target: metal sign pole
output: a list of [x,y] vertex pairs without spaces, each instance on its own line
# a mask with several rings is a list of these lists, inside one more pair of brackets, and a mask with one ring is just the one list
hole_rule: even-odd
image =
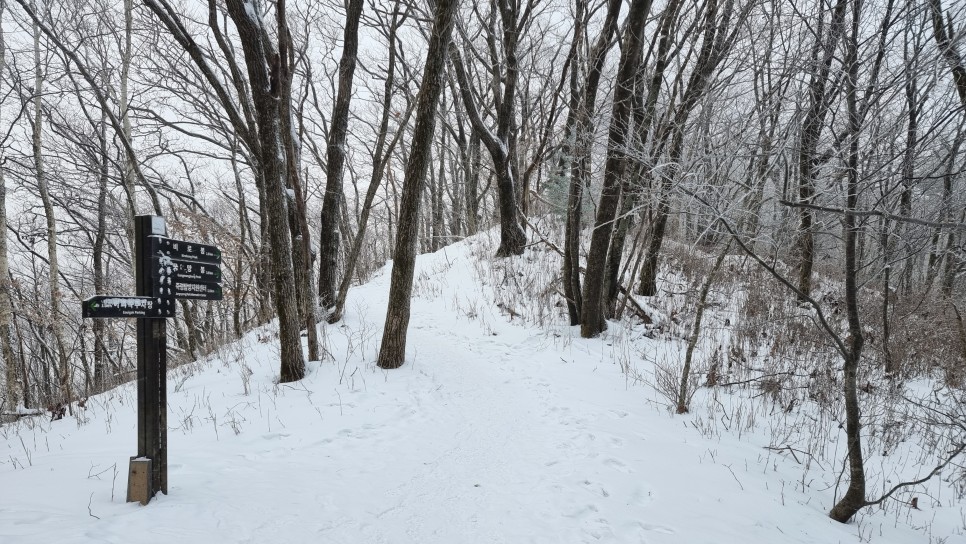
[[[138,399],[138,458],[151,460],[148,499],[159,491],[167,495],[167,479],[166,372],[166,320],[162,318],[137,318],[137,377]],[[136,296],[151,296],[154,290],[149,236],[164,236],[166,232],[163,217],[146,215],[135,217],[135,262]]]

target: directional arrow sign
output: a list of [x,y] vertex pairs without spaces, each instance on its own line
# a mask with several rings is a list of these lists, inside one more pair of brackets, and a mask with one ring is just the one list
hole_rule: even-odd
[[220,283],[222,279],[220,266],[214,264],[174,259],[167,257],[154,257],[152,261],[151,273],[154,278],[160,280],[167,276],[173,276],[180,280],[203,283]]
[[175,308],[173,299],[167,298],[161,298],[130,296],[95,296],[82,301],[82,314],[84,318],[165,318],[174,316]]
[[213,300],[217,301],[223,299],[222,287],[218,284],[202,283],[183,281],[180,278],[174,281],[174,296],[179,299]]
[[221,251],[219,247],[214,246],[160,237],[151,237],[153,241],[151,251],[153,256],[166,256],[176,260],[211,263],[217,264],[221,264]]

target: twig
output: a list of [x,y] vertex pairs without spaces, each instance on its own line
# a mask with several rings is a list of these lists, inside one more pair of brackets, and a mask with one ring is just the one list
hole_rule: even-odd
[[914,481],[904,482],[897,484],[888,492],[875,501],[866,501],[863,506],[871,506],[879,504],[893,495],[895,492],[904,487],[908,487],[924,483],[940,472],[946,466],[956,457],[966,449],[966,441],[957,447],[943,462],[938,465],[924,477]]
[[525,216],[521,214],[522,217],[527,225],[540,239],[527,245],[529,247],[539,243],[543,243],[560,255],[563,256],[564,252],[539,231],[539,229]]
[[91,505],[94,492],[92,492],[90,496],[88,506],[87,505],[89,516],[99,520],[101,519],[100,517],[93,514],[91,509]]
[[736,481],[739,485],[742,491],[744,488],[740,481],[737,477],[734,472],[731,468],[730,465],[722,465],[724,466],[729,470]]
[[742,385],[773,377],[793,375],[795,374],[792,372],[780,372],[778,373],[768,374],[752,378],[745,380],[733,382],[729,382],[717,384],[717,386],[722,387],[727,386]]

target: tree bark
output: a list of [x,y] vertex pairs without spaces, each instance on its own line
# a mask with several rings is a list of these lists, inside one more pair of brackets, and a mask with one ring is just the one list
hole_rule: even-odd
[[426,60],[417,100],[416,118],[409,157],[405,170],[399,216],[386,321],[377,363],[380,368],[389,369],[398,368],[404,362],[411,303],[411,297],[415,263],[415,253],[418,240],[419,206],[435,129],[437,103],[443,88],[443,80],[454,17],[458,7],[458,0],[438,0],[435,6],[433,28],[430,35]]
[[[801,128],[798,158],[799,180],[799,203],[811,204],[815,198],[817,170],[821,161],[817,152],[818,145],[824,126],[825,118],[830,109],[832,97],[828,89],[831,68],[837,46],[843,33],[845,16],[848,0],[837,0],[829,25],[828,35],[822,43],[823,37],[820,33],[816,38],[811,61],[815,66],[813,70],[808,92],[809,102]],[[800,210],[800,224],[798,236],[799,268],[798,290],[805,295],[810,295],[811,291],[812,270],[814,265],[814,240],[816,228],[813,211],[803,206]]]
[[396,41],[398,29],[406,18],[401,12],[399,0],[394,5],[393,17],[389,33],[389,54],[386,79],[383,91],[382,113],[373,158],[373,167],[367,192],[364,199],[358,222],[358,231],[354,238],[352,246],[346,261],[346,266],[336,299],[334,310],[329,317],[330,322],[336,322],[342,319],[348,292],[356,266],[360,257],[374,200],[386,171],[386,167],[412,113],[413,107],[408,108],[399,122],[399,129],[388,143],[389,118],[392,112],[392,98],[394,94],[396,60],[398,52]]
[[603,304],[607,254],[619,204],[621,184],[627,162],[625,145],[628,140],[633,99],[633,87],[643,54],[645,24],[652,0],[633,0],[628,12],[622,53],[615,88],[603,187],[598,205],[596,221],[587,258],[587,270],[583,287],[581,315],[581,336],[587,338],[597,336],[606,329]]
[[[132,58],[133,0],[124,0],[124,33],[119,86],[119,99],[121,128],[125,139],[131,142],[132,132],[132,126],[130,118],[129,77]],[[135,196],[135,167],[132,154],[125,154],[123,160],[124,167],[121,172],[123,186],[128,206],[125,230],[127,236],[130,255],[135,255],[135,217],[139,212]],[[131,274],[135,273],[135,264],[132,258],[131,267]]]
[[314,361],[321,359],[317,322],[316,300],[313,277],[312,246],[307,214],[306,197],[300,174],[300,155],[301,143],[297,137],[292,104],[292,84],[296,61],[292,36],[287,23],[285,0],[278,0],[276,8],[279,43],[279,113],[281,124],[280,135],[285,154],[286,177],[288,181],[287,188],[290,199],[290,228],[293,240],[292,260],[296,287],[296,299],[299,306],[299,313],[307,333],[308,358]]
[[337,300],[336,281],[340,239],[338,225],[340,198],[343,188],[342,182],[346,153],[345,149],[353,80],[357,59],[359,22],[363,11],[364,0],[347,0],[346,5],[346,19],[343,37],[343,48],[339,66],[338,90],[332,112],[327,144],[326,183],[320,220],[321,224],[319,240],[320,253],[319,266],[319,294],[321,307],[329,314],[328,320],[331,323],[335,313],[331,311]]
[[944,59],[949,66],[955,87],[962,106],[966,109],[966,63],[955,47],[952,34],[952,20],[945,24],[941,0],[928,0],[931,18],[933,23],[934,37]]
[[[590,165],[591,143],[593,136],[593,121],[600,81],[606,56],[612,45],[617,26],[622,0],[608,0],[607,11],[601,31],[590,54],[589,65],[585,86],[578,90],[576,79],[579,71],[575,65],[572,71],[570,110],[573,115],[573,131],[571,153],[570,181],[568,191],[567,221],[565,228],[563,280],[571,326],[580,324],[583,304],[580,276],[580,236],[582,225],[583,192],[590,180]],[[576,22],[574,39],[578,42],[578,30],[581,42],[586,29],[585,21]]]
[[[640,96],[646,88],[647,94],[640,104],[635,104],[633,117],[639,153],[644,153],[645,146],[649,143],[658,98],[672,54],[673,38],[682,4],[681,0],[673,0],[664,8],[658,28],[658,40],[653,71],[647,86],[641,85],[642,89],[635,89],[635,101],[640,100]],[[625,196],[623,200],[616,230],[608,255],[605,276],[605,316],[616,317],[616,300],[620,285],[619,270],[627,233],[629,229],[631,220],[630,214],[645,189],[645,183],[637,181],[638,194],[632,194],[631,178],[638,180],[650,178],[651,165],[642,158],[636,161],[636,166],[630,175],[624,179],[622,191]],[[653,295],[656,288],[656,259],[648,259],[650,253],[644,251],[642,260],[647,268],[649,262],[654,268],[652,273],[643,275],[639,290],[641,295]]]
[[[858,264],[856,256],[856,244],[859,233],[855,215],[846,214],[843,219],[845,243],[845,297],[849,334],[843,367],[844,377],[843,384],[844,392],[847,446],[850,483],[845,494],[828,514],[831,518],[843,523],[852,518],[866,503],[866,486],[861,438],[861,416],[857,390],[857,374],[864,341],[858,305]],[[846,61],[848,73],[845,84],[849,126],[849,147],[847,163],[847,183],[846,210],[856,210],[859,194],[859,138],[861,122],[857,104],[857,89],[858,65],[859,1],[853,5],[852,33],[848,41],[848,51]]]
[[[466,112],[473,129],[490,154],[496,176],[500,221],[501,240],[496,256],[503,257],[522,254],[526,245],[526,236],[522,228],[517,201],[518,182],[514,163],[516,142],[513,133],[515,122],[516,89],[519,81],[519,66],[517,51],[521,22],[520,3],[504,0],[497,0],[502,28],[502,42],[504,73],[495,75],[498,80],[493,82],[496,128],[493,132],[486,126],[474,98],[469,78],[458,50],[451,47],[450,55]],[[491,28],[488,38],[491,42],[491,56],[495,56],[495,29]],[[523,17],[528,17],[529,10],[525,10]]]
[[[21,392],[26,388],[27,384],[21,382],[17,372],[18,366],[12,342],[12,324],[13,318],[11,296],[11,287],[7,243],[7,220],[6,205],[5,164],[4,157],[0,156],[0,351],[5,367],[6,393],[8,409],[15,410],[23,399]],[[2,23],[6,5],[6,0],[0,0],[0,74],[6,71],[6,44]]]
[[61,312],[61,292],[59,284],[59,267],[57,241],[58,236],[57,221],[46,174],[43,150],[43,90],[44,74],[41,58],[40,40],[42,31],[36,23],[33,28],[34,68],[32,146],[36,181],[46,220],[49,300],[50,304],[49,327],[53,337],[57,363],[59,368],[60,390],[59,401],[69,406],[72,400],[72,373],[64,337]]
[[[100,172],[98,176],[97,227],[93,247],[93,254],[94,294],[102,294],[106,292],[105,277],[105,266],[103,258],[107,235],[107,201],[109,174],[109,160],[106,121],[106,115],[102,112],[101,122],[98,128],[99,147],[101,152]],[[109,379],[110,373],[107,364],[107,356],[105,342],[105,320],[99,319],[93,319],[92,328],[94,340],[94,391],[98,393],[106,390],[114,381]]]
[[280,382],[298,381],[304,377],[305,365],[300,336],[300,325],[294,290],[295,280],[293,268],[291,238],[285,221],[288,216],[284,180],[286,173],[282,158],[284,154],[280,129],[277,89],[271,82],[269,67],[272,60],[268,55],[271,50],[270,44],[263,43],[262,20],[252,16],[251,4],[242,0],[227,0],[228,12],[239,34],[245,59],[256,117],[260,152],[258,158],[260,169],[264,180],[266,209],[262,210],[262,221],[268,223],[268,237],[271,243],[272,259],[271,270],[274,299],[279,321],[280,363]]
[[657,209],[652,221],[640,279],[640,294],[650,296],[655,294],[659,255],[662,248],[670,210],[671,192],[681,170],[686,125],[700,98],[707,92],[714,71],[724,59],[736,40],[736,32],[744,26],[754,2],[746,3],[735,18],[734,13],[734,0],[726,0],[720,7],[718,0],[709,0],[705,15],[702,44],[692,73],[689,78],[680,104],[674,114],[672,123],[663,136],[658,138],[655,155],[659,155],[662,147],[669,138],[670,144],[667,166],[661,177]]

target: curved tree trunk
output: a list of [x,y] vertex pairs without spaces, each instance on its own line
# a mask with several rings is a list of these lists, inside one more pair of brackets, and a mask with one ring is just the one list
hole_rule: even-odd
[[398,368],[404,362],[410,311],[416,247],[418,239],[419,210],[422,191],[435,130],[437,102],[442,91],[446,57],[459,0],[438,0],[434,9],[434,25],[430,36],[425,66],[417,100],[416,118],[409,157],[405,170],[400,207],[397,233],[386,320],[378,358],[378,367],[386,369]]
[[[493,84],[494,92],[496,126],[493,132],[487,127],[476,103],[470,81],[459,52],[455,47],[450,50],[450,56],[459,85],[460,95],[473,129],[489,152],[495,172],[500,220],[501,241],[496,256],[503,257],[522,254],[526,245],[526,235],[521,226],[522,222],[518,205],[518,181],[514,162],[516,143],[514,135],[515,123],[516,90],[519,80],[519,65],[517,49],[520,31],[530,13],[528,8],[521,13],[522,5],[504,0],[494,2],[500,11],[504,73],[494,74],[497,79]],[[495,28],[490,28],[489,40],[494,40]],[[491,55],[495,56],[495,45],[490,44]]]
[[[849,334],[843,367],[844,377],[843,381],[849,473],[849,486],[845,494],[828,514],[831,518],[844,523],[867,504],[865,495],[866,491],[861,435],[860,409],[857,390],[857,374],[864,341],[858,306],[858,267],[856,247],[859,233],[856,223],[856,215],[846,213],[843,218],[845,245],[845,297]],[[859,136],[861,121],[857,104],[856,82],[858,75],[858,63],[857,56],[859,25],[859,15],[857,5],[853,9],[852,31],[848,44],[846,90],[846,96],[849,124],[849,153],[847,163],[847,182],[846,211],[857,209],[859,191]]]

